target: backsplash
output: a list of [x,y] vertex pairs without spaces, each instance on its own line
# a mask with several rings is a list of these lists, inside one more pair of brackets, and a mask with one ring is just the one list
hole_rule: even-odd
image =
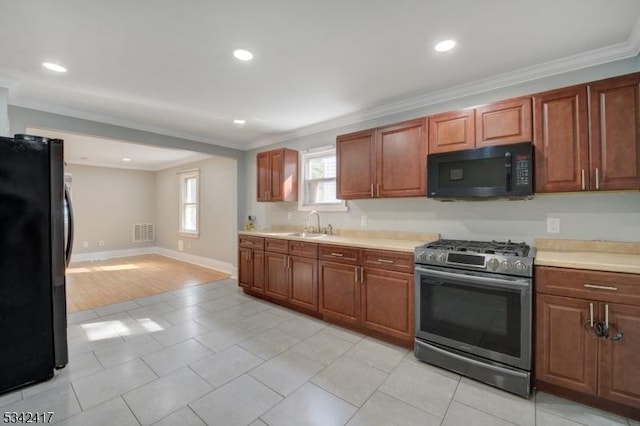
[[[510,240],[532,244],[537,237],[591,240],[640,241],[640,192],[584,193],[537,195],[531,200],[510,201],[506,200],[441,202],[426,198],[382,199],[348,201],[349,212],[320,212],[321,226],[331,224],[333,228],[438,233],[444,238],[486,240]],[[253,207],[260,212],[250,212],[258,215],[257,228],[262,229],[277,225],[302,226],[308,212],[296,211],[297,203],[259,203]],[[560,218],[560,233],[547,233],[547,218]],[[362,216],[366,216],[367,227],[361,227]]]

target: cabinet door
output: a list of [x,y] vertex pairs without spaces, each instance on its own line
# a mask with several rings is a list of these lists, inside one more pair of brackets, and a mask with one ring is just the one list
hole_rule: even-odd
[[[622,339],[618,341],[599,339],[600,360],[599,367],[598,393],[601,397],[627,405],[640,408],[640,306],[613,304],[608,304],[609,310],[609,323],[623,333]],[[601,303],[600,318],[605,318],[604,312],[605,303]]]
[[270,184],[268,201],[283,201],[283,186],[284,164],[284,154],[283,150],[275,150],[270,152]]
[[535,192],[553,192],[578,191],[587,189],[589,177],[588,153],[588,138],[587,95],[586,86],[582,85],[543,93],[534,96],[534,118],[535,174]]
[[265,294],[276,299],[286,301],[288,297],[287,268],[286,270],[287,255],[279,253],[265,252],[264,255],[264,274]]
[[268,197],[271,185],[270,178],[271,180],[271,175],[270,156],[269,152],[265,152],[257,154],[257,201],[268,201]]
[[260,250],[253,250],[252,256],[253,270],[253,280],[250,287],[251,291],[255,293],[264,294],[265,289],[264,282],[264,252]]
[[363,269],[363,280],[361,288],[361,302],[362,322],[365,327],[405,341],[412,341],[414,337],[414,283],[412,274],[394,272],[368,268]]
[[238,282],[239,286],[244,287],[250,287],[253,282],[253,263],[251,259],[252,249],[249,248],[239,247],[238,252]]
[[325,262],[319,262],[319,310],[325,318],[330,318],[353,324],[359,323],[360,315],[360,284],[358,278],[359,267],[349,265]]
[[474,109],[449,112],[434,115],[429,117],[429,133],[428,138],[429,154],[471,149],[475,147],[475,130]]
[[418,119],[396,125],[385,127],[378,130],[376,134],[376,152],[377,174],[376,197],[393,197],[426,196],[426,178],[425,174],[427,146],[426,119]]
[[531,99],[528,97],[497,102],[475,109],[475,118],[476,122],[475,127],[476,132],[475,143],[475,147],[491,146],[532,141],[532,122]]
[[591,189],[611,190],[632,189],[640,189],[640,74],[634,74],[629,76],[620,77],[589,85],[590,119],[590,160],[592,172],[591,179]]
[[597,304],[586,300],[540,294],[536,294],[536,331],[535,374],[536,380],[584,393],[595,395],[596,391],[598,339],[590,336],[584,329],[584,324],[590,319],[590,303],[593,303],[594,315],[597,315]]
[[294,256],[289,256],[289,303],[317,312],[318,310],[318,288],[317,281],[318,261],[314,259]]
[[362,132],[337,137],[336,146],[336,155],[337,173],[336,178],[338,199],[351,199],[374,198],[375,169],[374,146],[374,129]]

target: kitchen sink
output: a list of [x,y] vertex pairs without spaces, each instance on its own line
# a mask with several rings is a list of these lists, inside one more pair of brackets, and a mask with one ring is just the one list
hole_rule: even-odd
[[287,234],[288,236],[306,238],[320,238],[325,237],[328,235],[326,234],[320,233],[302,232],[298,232],[296,233],[291,233]]

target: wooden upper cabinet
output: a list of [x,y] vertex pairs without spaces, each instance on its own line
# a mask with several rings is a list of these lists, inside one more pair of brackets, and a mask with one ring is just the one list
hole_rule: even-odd
[[532,141],[532,121],[531,98],[527,97],[497,102],[484,106],[475,109],[475,147],[500,145]]
[[372,198],[374,195],[373,183],[375,179],[374,138],[375,130],[368,130],[366,131],[338,136],[336,142],[336,148],[337,174],[336,178],[337,186],[337,199],[353,199]]
[[297,201],[298,194],[298,152],[290,149],[282,148],[257,154],[257,201]]
[[428,117],[429,125],[429,154],[471,149],[475,147],[475,115],[473,109],[441,113]]
[[640,189],[640,73],[628,75],[596,82],[588,85],[590,109],[590,162],[592,174],[590,180],[592,189],[604,190]]
[[378,129],[376,133],[376,165],[377,172],[376,197],[397,197],[424,196],[426,192],[426,160],[427,150],[426,119],[418,119]]
[[338,136],[336,145],[337,165],[337,198],[344,199],[422,196],[426,194],[426,179],[425,174],[427,146],[426,120],[423,118],[399,123],[381,128],[346,135]]
[[588,120],[587,107],[587,90],[585,84],[534,95],[533,100],[535,163],[535,192],[553,192],[576,191],[584,190],[588,184],[589,174]]

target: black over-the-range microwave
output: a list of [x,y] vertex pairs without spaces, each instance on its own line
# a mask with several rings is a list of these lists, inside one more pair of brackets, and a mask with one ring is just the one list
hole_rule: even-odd
[[533,195],[533,162],[532,143],[526,142],[516,144],[493,146],[445,153],[431,154],[427,155],[427,196],[431,198],[452,199],[504,198],[525,198]]

